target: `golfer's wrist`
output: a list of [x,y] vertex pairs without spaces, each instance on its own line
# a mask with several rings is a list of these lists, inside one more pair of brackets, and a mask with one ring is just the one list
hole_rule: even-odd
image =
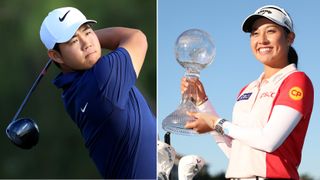
[[217,119],[214,123],[214,125],[213,129],[220,134],[223,135],[225,134],[223,126],[224,123],[228,121],[227,120],[222,118]]

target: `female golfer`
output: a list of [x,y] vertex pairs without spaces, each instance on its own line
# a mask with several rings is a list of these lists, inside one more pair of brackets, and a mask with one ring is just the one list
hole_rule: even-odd
[[[305,73],[297,70],[298,58],[297,54],[292,46],[295,38],[293,23],[288,13],[283,9],[276,6],[269,5],[260,8],[253,14],[247,17],[244,22],[242,28],[244,32],[250,33],[250,45],[255,58],[260,61],[264,68],[264,71],[257,80],[255,80],[244,87],[240,92],[234,105],[232,121],[221,118],[216,114],[208,101],[198,107],[204,111],[200,113],[189,112],[194,120],[186,124],[186,128],[192,128],[200,133],[212,131],[218,145],[223,151],[229,159],[229,163],[226,173],[226,177],[232,179],[299,179],[298,168],[301,161],[301,155],[305,137],[313,107],[313,101],[314,95],[312,83]],[[196,99],[202,103],[206,99],[206,94],[200,81],[182,79],[181,88],[182,92],[186,91],[190,84],[195,83],[201,93]]]

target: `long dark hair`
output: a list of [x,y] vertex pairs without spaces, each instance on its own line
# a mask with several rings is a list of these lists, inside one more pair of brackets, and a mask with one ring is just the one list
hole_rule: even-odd
[[288,62],[289,64],[293,63],[297,66],[295,67],[298,67],[298,56],[295,50],[292,46],[289,46],[288,57]]
[[[288,56],[288,64],[290,64],[294,63],[296,66],[297,68],[298,66],[298,55],[295,49],[290,45],[289,47]],[[282,28],[284,28],[286,33],[287,33],[287,37],[290,32],[290,30],[285,27]]]

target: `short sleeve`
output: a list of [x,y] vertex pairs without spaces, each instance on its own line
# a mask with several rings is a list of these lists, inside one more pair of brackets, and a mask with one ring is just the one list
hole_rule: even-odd
[[117,48],[116,50],[102,57],[96,64],[93,68],[93,72],[97,80],[98,85],[100,89],[104,95],[106,97],[116,105],[122,107],[127,101],[129,96],[129,92],[132,87],[135,83],[137,78],[134,69],[129,53],[123,48]]
[[283,105],[291,107],[295,109],[304,115],[311,113],[313,106],[314,96],[314,92],[312,83],[305,73],[301,72],[295,72],[287,77],[283,82],[278,92],[279,93],[277,98],[275,102],[275,105]]

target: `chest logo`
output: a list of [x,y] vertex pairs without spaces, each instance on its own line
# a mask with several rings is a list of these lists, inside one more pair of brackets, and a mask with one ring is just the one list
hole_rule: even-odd
[[81,112],[84,113],[86,110],[88,103],[88,101],[83,108],[80,107]]
[[248,100],[252,94],[252,92],[248,93],[245,93],[238,98],[237,101],[246,100]]
[[292,99],[297,101],[302,99],[303,97],[303,90],[299,87],[296,86],[292,88],[289,90],[289,97]]
[[260,99],[263,98],[274,98],[275,96],[275,92],[264,92],[260,95]]

